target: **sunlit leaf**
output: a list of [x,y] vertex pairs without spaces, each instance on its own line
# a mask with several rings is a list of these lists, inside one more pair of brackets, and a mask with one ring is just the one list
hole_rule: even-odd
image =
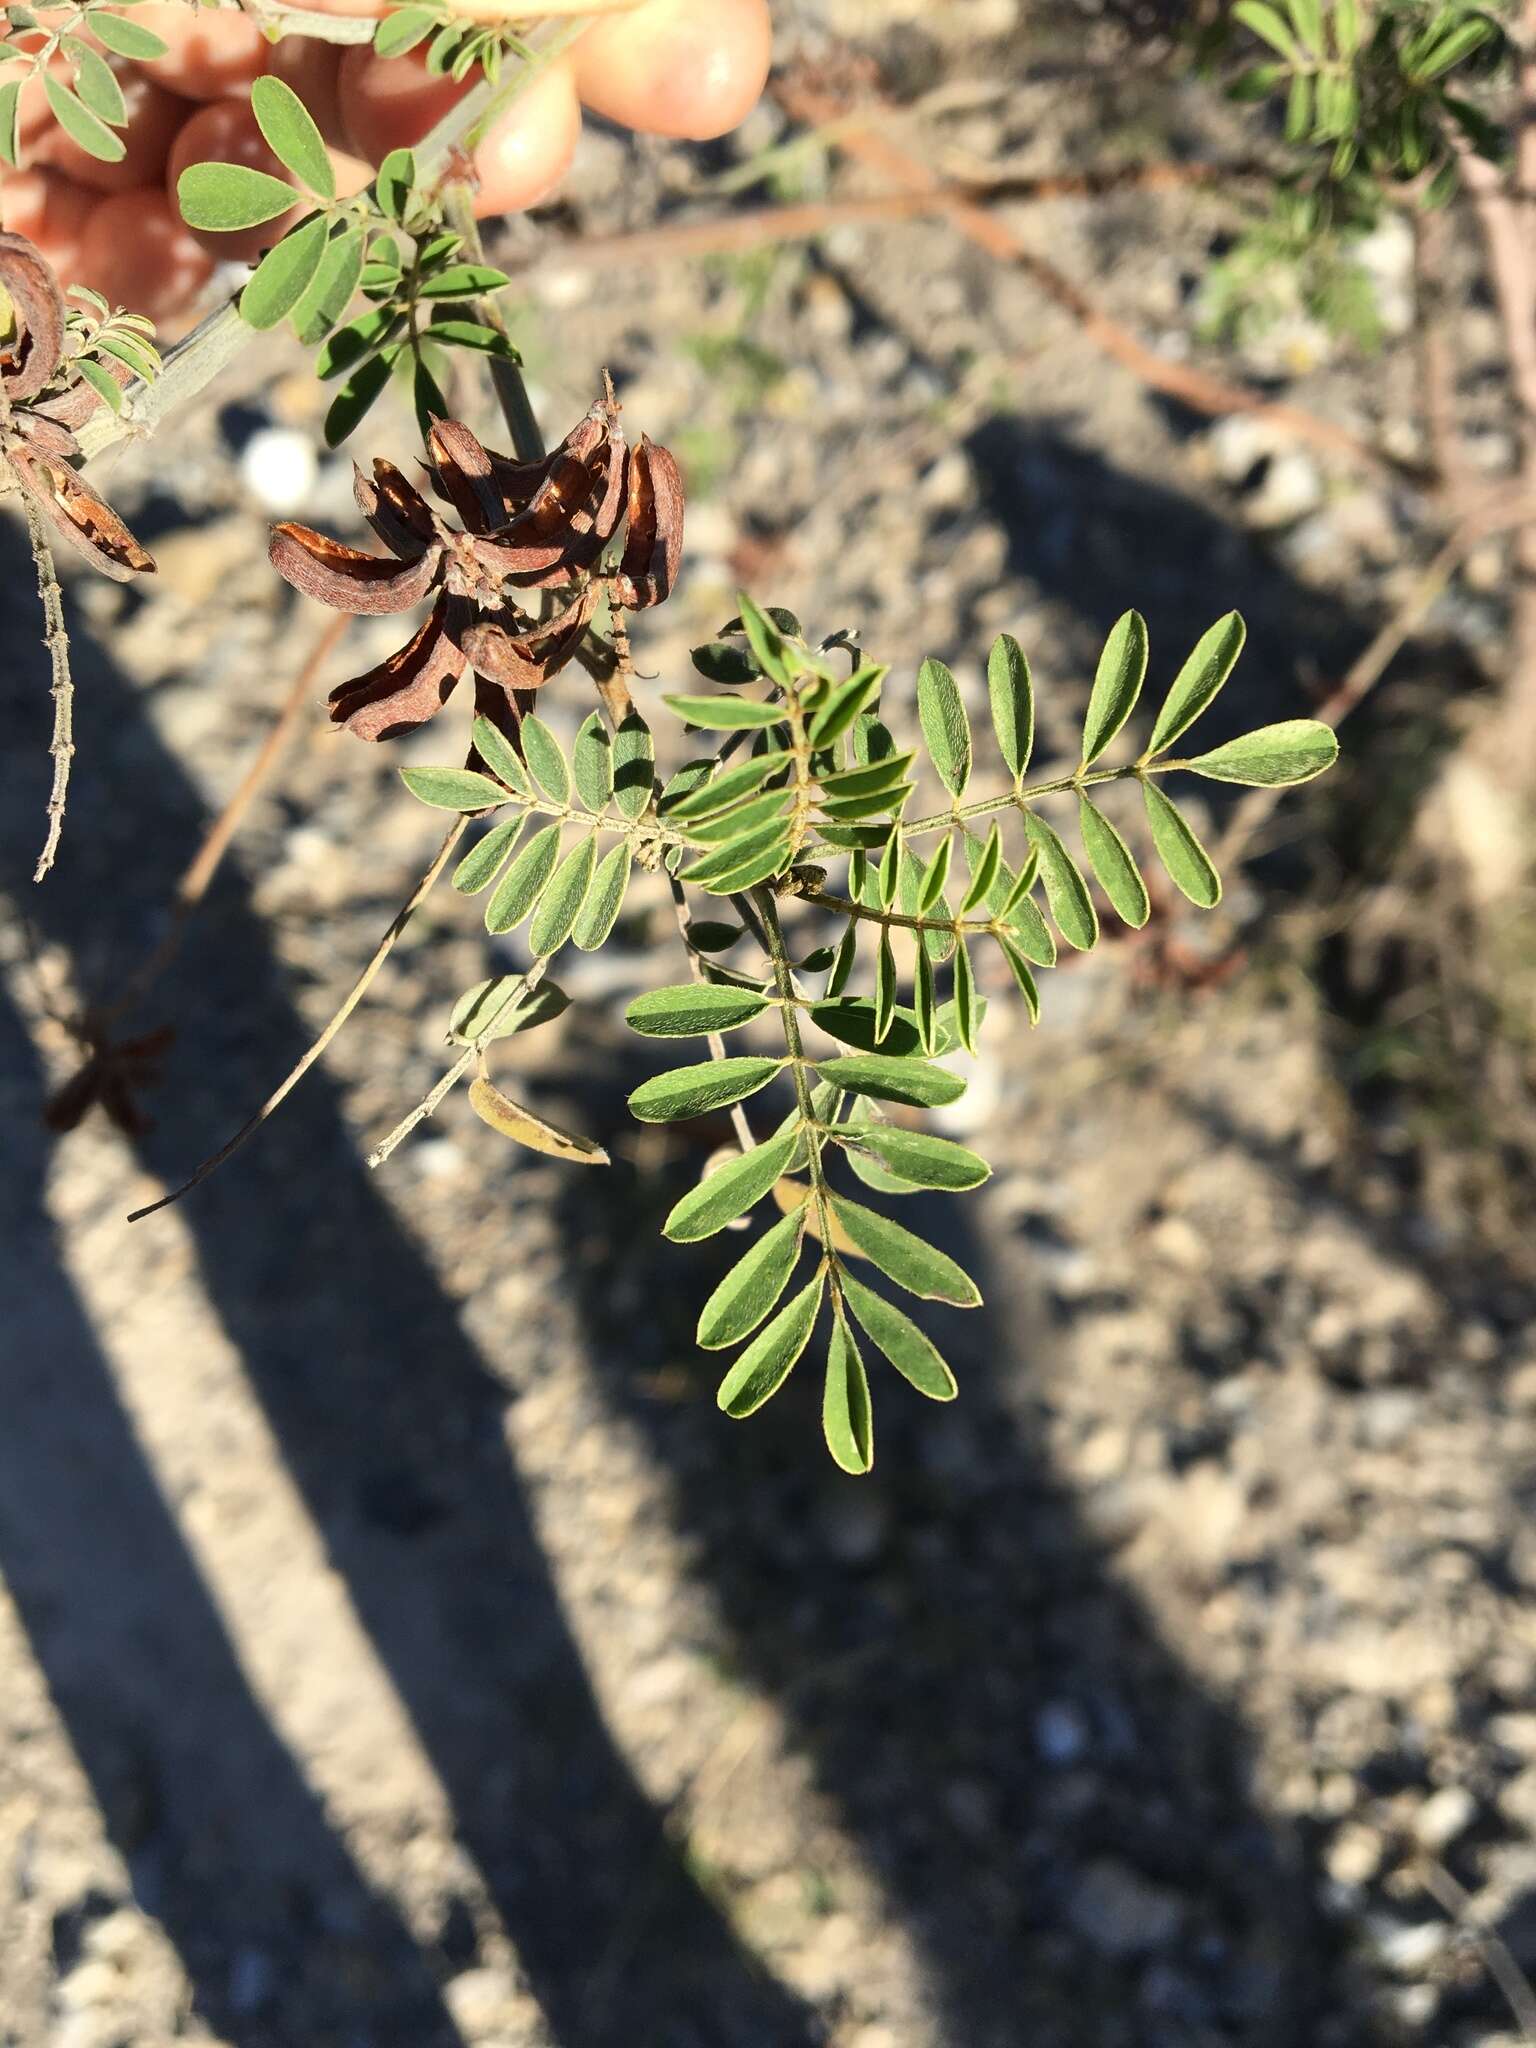
[[755,990],[711,983],[686,983],[650,991],[632,1000],[625,1013],[626,1022],[636,1031],[651,1037],[701,1036],[746,1025],[772,1007],[770,998]]
[[1227,680],[1243,648],[1247,631],[1242,617],[1235,610],[1223,616],[1201,636],[1172,683],[1157,717],[1147,751],[1148,759],[1164,751],[1207,709]]
[[846,1273],[841,1278],[842,1289],[852,1313],[873,1344],[916,1389],[930,1399],[945,1401],[955,1398],[958,1390],[952,1372],[939,1352],[909,1316]]
[[1090,867],[1119,916],[1136,930],[1145,925],[1151,908],[1145,884],[1128,846],[1109,819],[1084,795],[1080,797],[1080,828]]
[[665,1122],[696,1117],[745,1099],[766,1087],[783,1066],[783,1059],[740,1056],[669,1070],[645,1082],[629,1096],[629,1107],[637,1119],[646,1122]]
[[716,1395],[721,1410],[739,1419],[754,1412],[779,1388],[806,1347],[815,1324],[824,1289],[825,1275],[820,1272],[771,1319],[726,1375]]
[[1213,908],[1221,898],[1221,881],[1203,846],[1178,807],[1150,780],[1142,786],[1154,844],[1165,869],[1182,893],[1201,908]]
[[663,1233],[675,1242],[697,1241],[717,1233],[767,1195],[789,1166],[799,1133],[792,1129],[720,1165],[673,1207],[663,1226]]
[[866,1373],[857,1345],[841,1313],[835,1319],[827,1357],[823,1402],[823,1426],[826,1443],[833,1458],[842,1470],[857,1475],[869,1472],[873,1462],[872,1414]]
[[971,772],[972,746],[968,717],[955,678],[946,665],[931,657],[921,663],[917,680],[918,709],[921,726],[935,769],[952,796],[959,798],[964,793]]
[[1133,610],[1122,615],[1110,632],[1100,658],[1084,722],[1082,760],[1085,767],[1098,758],[1113,741],[1134,708],[1142,686],[1148,659],[1148,632],[1141,614]]
[[1339,753],[1335,732],[1317,720],[1295,719],[1259,728],[1189,761],[1186,765],[1203,776],[1232,783],[1276,787],[1304,783],[1333,765]]
[[275,156],[308,190],[324,201],[335,199],[335,174],[319,129],[298,95],[281,78],[267,73],[256,78],[251,85],[251,106],[260,130]]
[[782,1295],[800,1255],[804,1210],[795,1210],[775,1225],[733,1266],[710,1295],[700,1315],[696,1339],[703,1349],[722,1349],[742,1339],[761,1322]]

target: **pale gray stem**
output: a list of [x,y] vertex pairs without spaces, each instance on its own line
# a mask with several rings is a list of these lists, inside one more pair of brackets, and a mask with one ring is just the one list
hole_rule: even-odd
[[73,686],[60,585],[42,516],[29,495],[21,494],[44,621],[44,638],[50,661],[53,705],[53,730],[49,749],[53,762],[52,784],[48,801],[46,838],[34,872],[34,883],[41,883],[54,863],[62,831],[74,745],[72,735]]

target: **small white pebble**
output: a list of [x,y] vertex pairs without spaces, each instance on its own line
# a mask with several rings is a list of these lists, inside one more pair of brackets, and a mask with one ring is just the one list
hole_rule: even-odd
[[318,478],[318,464],[310,436],[293,429],[269,426],[254,433],[240,456],[239,469],[244,486],[266,512],[282,516],[299,512],[309,503]]

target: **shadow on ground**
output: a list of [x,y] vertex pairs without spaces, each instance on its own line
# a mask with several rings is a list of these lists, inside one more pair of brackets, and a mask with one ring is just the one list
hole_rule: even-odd
[[[1049,1474],[1028,1369],[1053,1326],[1008,1259],[966,1246],[993,1306],[944,1330],[966,1397],[941,1415],[888,1391],[880,1410],[880,1471],[862,1508],[822,1464],[808,1373],[749,1428],[725,1425],[706,1396],[663,1406],[637,1391],[649,1369],[695,1359],[682,1304],[700,1298],[712,1253],[679,1255],[653,1239],[669,1193],[621,1169],[573,1188],[564,1220],[572,1269],[604,1284],[576,1288],[599,1381],[674,1476],[678,1520],[698,1540],[739,1669],[779,1700],[823,1790],[916,1935],[955,2048],[1114,2048],[1121,2042],[1354,2043],[1306,1856],[1254,1804],[1248,1738],[1156,1638]],[[464,1334],[431,1269],[370,1186],[325,1075],[312,1075],[264,1141],[183,1210],[207,1289],[358,1614],[417,1730],[562,2045],[787,2048],[817,2039],[807,2012],[742,1952],[603,1729],[532,1530],[501,1423],[505,1394]],[[2,1458],[19,1481],[0,1500],[0,1547],[44,1670],[142,1897],[180,1946],[209,2019],[243,2048],[295,2041],[284,1973],[259,2014],[230,1999],[230,1969],[250,1926],[285,1900],[282,1957],[299,1964],[327,1913],[340,1913],[372,1974],[349,2011],[302,2009],[310,2044],[427,2048],[450,2035],[431,1980],[455,1959],[418,1956],[349,1863],[241,1681],[221,1626],[124,1421],[69,1283],[35,1221],[15,1242],[37,1294],[25,1331],[50,1364],[14,1412]],[[199,801],[112,664],[77,635],[81,700],[111,744],[82,754],[65,861],[27,908],[79,962],[136,958],[200,829]],[[259,924],[231,873],[164,995],[186,1025],[145,1163],[173,1176],[295,1055],[304,1038]],[[1134,586],[1160,644],[1186,646],[1214,608],[1198,549],[1225,545],[1227,527],[1171,493],[1075,471],[1062,487],[1102,508],[1117,551],[1149,572]],[[1,773],[3,869],[23,888],[38,814],[40,686],[26,575],[7,537],[4,718],[14,743]],[[1221,597],[1276,623],[1274,685],[1291,711],[1299,646],[1329,662],[1350,628],[1271,566]],[[1018,559],[1101,630],[1122,606],[1123,578],[1080,548],[1024,539],[1029,505],[1009,518]],[[625,1926],[626,1977],[608,2022],[591,2019],[582,1980],[620,1925],[635,1879],[666,1874],[641,1936]],[[139,1563],[134,1604],[156,1649],[147,1657],[101,1624],[126,1554]],[[43,1157],[31,1140],[6,1151],[7,1203],[30,1214]],[[33,1070],[13,1020],[0,1047],[21,1128]],[[172,1745],[189,1690],[206,1703],[206,1760]],[[275,1827],[294,1844],[285,1884],[263,1896]],[[648,1322],[610,1320],[605,1302],[661,1302]],[[608,1068],[610,1127],[623,1119],[623,1053]],[[999,510],[1019,455],[999,443]],[[124,1801],[122,1756],[141,1790]]]
[[[328,1553],[451,1802],[460,1837],[482,1874],[562,2048],[627,2044],[810,2044],[817,2036],[800,2007],[758,1968],[687,1873],[604,1728],[533,1532],[502,1427],[506,1394],[466,1336],[428,1264],[377,1193],[342,1122],[336,1089],[316,1072],[262,1144],[182,1211],[208,1299],[245,1369]],[[179,1943],[207,2018],[241,2048],[432,2047],[451,2038],[423,1960],[402,1951],[398,1928],[383,1927],[347,1995],[339,1979],[319,2009],[305,1997],[313,1928],[328,1915],[380,1919],[235,1670],[227,1641],[123,1416],[36,1205],[43,1148],[30,1137],[5,1148],[6,1209],[33,1221],[7,1244],[7,1300],[29,1297],[26,1364],[4,1434],[0,1560],[109,1827],[134,1870],[141,1900]],[[66,858],[24,905],[42,933],[92,968],[140,958],[205,822],[197,796],[148,723],[136,692],[77,627],[74,662],[87,743],[77,763]],[[239,879],[227,871],[163,1002],[183,1027],[143,1161],[172,1180],[301,1050],[306,1038]],[[0,768],[3,868],[21,891],[38,816],[38,719],[46,713],[24,555],[8,529],[0,548],[5,730],[26,737]],[[653,1940],[634,1953],[605,2022],[589,2017],[584,1982],[593,1955],[608,1950],[641,1874],[655,1897]],[[230,1976],[254,1925],[277,1942],[269,1998],[253,2013],[230,1996]],[[0,1049],[17,1128],[41,1106],[19,1024],[7,1012]],[[137,1792],[124,1800],[119,1759],[128,1758]],[[113,1610],[127,1574],[135,1597]],[[441,1972],[470,1958],[434,1957]]]

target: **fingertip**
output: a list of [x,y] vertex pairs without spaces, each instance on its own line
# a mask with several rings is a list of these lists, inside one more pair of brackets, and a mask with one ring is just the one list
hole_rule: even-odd
[[79,280],[92,286],[114,305],[124,305],[162,323],[185,312],[213,271],[213,259],[181,221],[172,202],[160,188],[145,187],[96,199],[80,252]]
[[771,22],[766,0],[648,0],[644,6],[596,24],[579,42],[571,55],[580,100],[594,112],[639,132],[704,141],[731,131],[751,111],[766,84],[771,56]]
[[7,173],[0,185],[0,228],[26,237],[38,247],[63,282],[75,281],[79,274],[80,255],[86,231],[99,195],[82,187],[57,169],[31,169]]
[[479,181],[474,210],[481,217],[522,210],[539,203],[560,183],[569,170],[581,133],[581,109],[572,71],[565,63],[551,64],[498,123],[475,152],[474,162]]
[[190,99],[206,101],[248,91],[252,81],[266,69],[271,47],[253,20],[236,10],[190,9],[179,0],[146,0],[134,9],[134,23],[152,31],[167,44],[166,56],[143,61],[143,69],[163,86]]

